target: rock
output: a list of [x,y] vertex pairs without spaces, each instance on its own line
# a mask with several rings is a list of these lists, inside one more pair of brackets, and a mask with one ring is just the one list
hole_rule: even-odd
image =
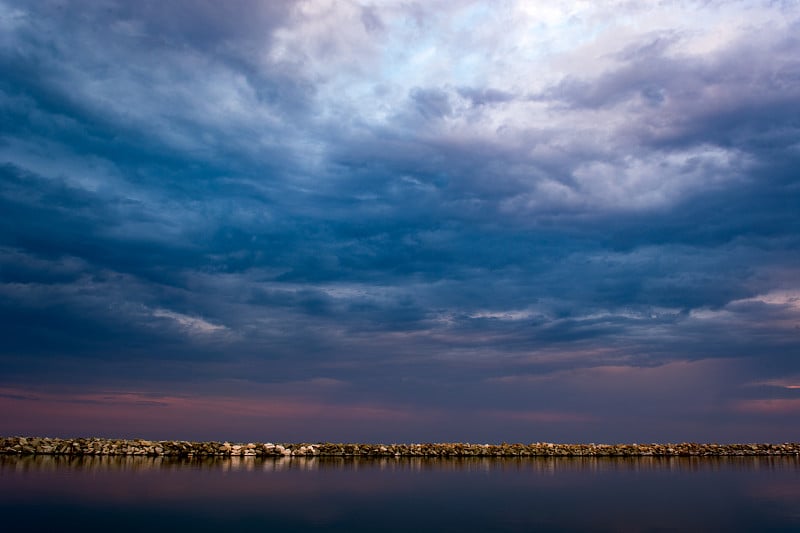
[[762,444],[732,444],[728,445],[691,443],[669,444],[558,444],[550,443],[479,445],[465,443],[383,444],[341,444],[329,443],[276,445],[272,443],[249,443],[245,445],[213,442],[159,441],[106,439],[60,439],[33,437],[0,437],[0,454],[116,455],[201,457],[212,456],[342,456],[365,457],[393,456],[438,457],[472,457],[585,456],[751,456],[800,455],[800,443]]

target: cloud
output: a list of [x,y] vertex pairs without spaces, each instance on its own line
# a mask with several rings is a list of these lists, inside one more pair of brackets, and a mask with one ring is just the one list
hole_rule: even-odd
[[172,320],[180,326],[183,330],[192,335],[197,334],[201,335],[217,333],[227,330],[226,326],[211,323],[201,318],[189,316],[184,314],[162,309],[157,309],[152,312],[152,316],[160,318],[166,318]]
[[[729,401],[766,399],[739,383],[771,383],[797,373],[797,269],[800,259],[797,38],[800,11],[788,4],[687,2],[645,6],[616,1],[547,3],[411,2],[112,2],[69,9],[61,4],[0,1],[0,212],[0,306],[5,386],[79,384],[92,390],[109,381],[128,391],[154,379],[178,390],[194,380],[212,389],[219,379],[288,384],[316,378],[345,382],[352,405],[391,405],[418,411],[433,405],[453,413],[453,433],[469,424],[461,406],[497,387],[481,421],[493,429],[492,412],[522,413],[513,424],[524,434],[525,422],[547,424],[547,413],[572,413],[600,425],[597,410],[555,405],[547,395],[520,406],[516,381],[587,370],[606,383],[616,383],[613,370],[626,367],[631,376],[671,381],[670,369],[723,361],[743,362],[720,393]],[[601,399],[629,410],[610,388],[602,389]],[[577,380],[573,394],[584,401],[591,383]],[[666,391],[658,400],[666,416],[673,416]],[[435,433],[434,422],[411,426]],[[75,364],[88,361],[93,370],[80,372]]]
[[423,117],[427,119],[436,119],[445,117],[451,114],[452,110],[449,103],[447,93],[443,91],[432,89],[422,89],[416,88],[411,91],[410,96],[416,108]]
[[514,95],[501,90],[495,89],[491,87],[487,88],[462,87],[457,89],[458,94],[470,101],[473,106],[477,106],[490,105],[509,101],[514,99]]

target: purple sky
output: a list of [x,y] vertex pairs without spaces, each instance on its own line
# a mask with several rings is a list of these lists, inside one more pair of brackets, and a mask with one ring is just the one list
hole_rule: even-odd
[[788,1],[541,2],[401,1],[0,1],[0,430],[0,434],[89,435],[175,439],[525,442],[800,441],[800,4]]

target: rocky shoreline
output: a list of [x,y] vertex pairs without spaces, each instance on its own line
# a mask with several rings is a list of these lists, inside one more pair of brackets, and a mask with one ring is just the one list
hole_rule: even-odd
[[219,442],[159,441],[138,439],[17,437],[0,437],[0,454],[11,455],[120,456],[215,457],[449,457],[625,457],[648,456],[664,457],[707,456],[800,456],[800,443],[764,444],[710,444],[694,443],[660,444],[561,444],[552,443],[506,444],[433,443],[417,444],[294,443],[263,443],[259,442],[241,443]]

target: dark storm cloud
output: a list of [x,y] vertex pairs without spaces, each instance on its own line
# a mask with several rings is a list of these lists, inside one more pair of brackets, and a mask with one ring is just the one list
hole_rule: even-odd
[[410,96],[416,108],[425,119],[442,118],[451,114],[452,110],[449,102],[447,93],[443,91],[434,89],[424,89],[416,88],[411,91]]
[[[800,84],[796,17],[770,35],[744,29],[741,36],[697,54],[690,29],[649,31],[603,44],[603,68],[553,68],[533,90],[538,75],[514,42],[493,60],[480,32],[464,31],[486,15],[478,4],[373,6],[280,2],[0,3],[0,56],[0,260],[4,385],[23,386],[111,383],[143,391],[145,382],[198,393],[217,386],[235,397],[239,381],[268,387],[323,378],[345,385],[319,397],[342,407],[372,402],[418,407],[434,404],[465,425],[469,409],[483,409],[488,428],[505,408],[518,420],[555,420],[558,413],[534,411],[563,385],[576,393],[564,406],[564,421],[597,417],[583,394],[594,375],[612,384],[617,373],[678,380],[710,368],[731,373],[716,391],[727,399],[757,400],[773,390],[746,384],[798,374],[797,266],[800,262],[798,117]],[[601,405],[622,405],[640,393],[603,390]],[[448,40],[430,44],[430,28],[451,23]],[[663,411],[677,417],[689,403],[668,408]]]
[[458,89],[458,93],[465,98],[469,99],[473,105],[477,106],[488,105],[509,101],[513,99],[514,95],[498,89],[488,88],[462,87]]

